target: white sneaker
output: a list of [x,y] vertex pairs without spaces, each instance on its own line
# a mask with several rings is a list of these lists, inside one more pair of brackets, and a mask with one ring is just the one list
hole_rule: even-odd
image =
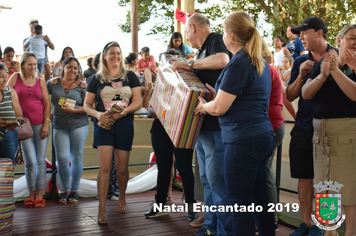
[[119,200],[119,196],[114,194],[111,198],[112,201],[118,201]]

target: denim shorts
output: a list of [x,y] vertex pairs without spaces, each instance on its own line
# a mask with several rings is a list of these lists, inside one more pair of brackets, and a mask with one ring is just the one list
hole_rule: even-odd
[[132,151],[132,146],[134,134],[133,117],[129,115],[118,120],[113,125],[110,130],[103,129],[97,125],[98,121],[95,117],[94,124],[94,140],[93,147],[96,148],[99,146],[112,146],[116,149],[127,151]]
[[40,74],[44,74],[45,58],[41,58],[37,60],[37,65],[38,73]]

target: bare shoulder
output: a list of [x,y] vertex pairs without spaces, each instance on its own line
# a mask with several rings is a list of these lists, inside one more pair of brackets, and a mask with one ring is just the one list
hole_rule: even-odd
[[51,82],[49,83],[56,84],[57,84],[59,79],[59,77],[54,77],[56,78],[53,78],[49,80]]
[[14,72],[10,78],[9,78],[7,82],[7,86],[13,87],[16,83],[17,81],[18,75],[20,74],[19,72],[15,72],[15,74]]
[[56,67],[60,67],[61,65],[61,61],[60,61],[56,63],[55,66]]

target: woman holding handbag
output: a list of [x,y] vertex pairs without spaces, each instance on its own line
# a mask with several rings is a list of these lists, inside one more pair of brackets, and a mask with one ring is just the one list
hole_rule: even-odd
[[10,125],[6,124],[6,119],[18,117],[22,117],[22,112],[21,108],[19,104],[18,97],[14,89],[8,91],[6,83],[8,76],[8,70],[5,64],[0,63],[0,158],[10,158],[14,163],[14,158],[16,151],[18,143],[18,132],[16,129],[16,125]]
[[49,134],[49,125],[51,121],[50,116],[50,107],[48,91],[46,85],[45,80],[37,76],[37,58],[33,53],[25,52],[20,59],[20,73],[14,73],[10,78],[7,84],[17,92],[19,98],[19,102],[23,112],[23,116],[29,119],[34,133],[33,137],[22,141],[22,147],[24,152],[25,164],[25,171],[28,189],[30,193],[29,198],[25,200],[24,204],[26,208],[40,208],[45,206],[45,201],[42,197],[45,183],[46,171],[46,167],[45,158]]

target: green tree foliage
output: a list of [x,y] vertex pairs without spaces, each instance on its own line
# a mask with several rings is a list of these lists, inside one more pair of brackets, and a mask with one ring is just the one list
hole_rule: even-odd
[[[138,9],[139,15],[138,13],[139,29],[140,29],[142,25],[150,20],[155,19],[154,25],[150,30],[149,34],[159,34],[170,35],[174,30],[174,0],[154,0],[156,1],[148,0],[139,0],[138,3],[139,4]],[[128,11],[126,15],[126,22],[122,24],[119,24],[119,26],[123,32],[130,32],[130,19],[131,11]],[[121,0],[118,2],[119,6],[126,6],[130,5],[130,0]]]
[[266,21],[274,26],[273,35],[281,35],[285,37],[286,28],[291,24],[300,25],[303,20],[309,16],[317,16],[323,19],[328,27],[328,41],[334,45],[337,34],[343,26],[350,24],[355,16],[356,11],[355,7],[356,0],[277,0],[224,0],[224,2],[231,4],[223,4],[227,11],[233,11],[239,9],[247,12],[251,14],[256,21],[258,15],[263,11],[267,16]]
[[[301,25],[302,20],[309,16],[318,16],[324,20],[329,29],[328,34],[328,41],[334,46],[337,34],[343,26],[351,23],[356,16],[356,10],[355,8],[356,0],[222,0],[216,5],[216,1],[200,0],[195,2],[196,12],[200,12],[204,14],[211,20],[213,31],[218,32],[222,32],[222,23],[224,18],[231,12],[241,10],[249,13],[256,23],[262,12],[265,12],[265,21],[273,25],[273,32],[269,32],[272,36],[281,35],[287,39],[285,35],[286,29],[289,24]],[[173,32],[174,12],[174,4],[173,0],[159,0],[153,1],[143,0],[139,2],[139,24],[142,24],[151,19],[158,19],[154,26],[150,31],[150,34],[155,34],[162,33],[168,37]],[[127,12],[127,22],[118,26],[125,32],[130,32],[130,12]],[[130,4],[130,0],[120,0],[119,3],[122,7]]]

